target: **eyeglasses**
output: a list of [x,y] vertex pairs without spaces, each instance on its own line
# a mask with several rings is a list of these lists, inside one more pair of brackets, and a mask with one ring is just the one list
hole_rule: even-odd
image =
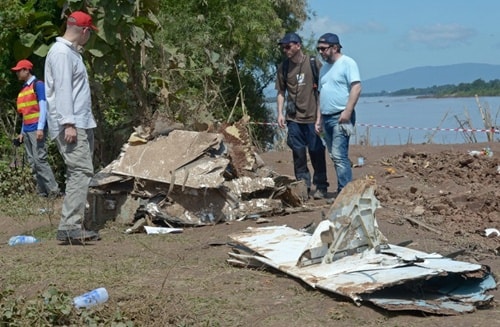
[[318,47],[315,49],[319,52],[323,52],[327,50],[332,47],[331,45],[327,47]]
[[92,28],[88,27],[84,29],[84,33],[85,31],[85,30],[89,32],[89,35],[91,35],[93,31]]

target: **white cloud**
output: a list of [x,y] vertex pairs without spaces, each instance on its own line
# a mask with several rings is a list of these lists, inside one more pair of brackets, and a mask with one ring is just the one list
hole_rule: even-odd
[[330,18],[326,17],[314,17],[313,19],[306,22],[302,28],[302,32],[306,35],[310,35],[312,34],[318,37],[323,34],[329,32],[337,34],[342,35],[352,32],[352,26],[341,22],[333,22]]
[[475,29],[462,26],[458,24],[435,24],[435,25],[426,27],[414,28],[408,32],[405,38],[410,44],[417,44],[421,45],[423,44],[430,48],[447,48],[455,46],[458,44],[468,44],[473,37],[477,34]]
[[347,34],[364,33],[362,34],[371,33],[383,33],[387,32],[387,27],[382,23],[374,21],[370,21],[362,23],[347,23],[340,21],[335,21],[335,20],[325,16],[319,17],[316,16],[306,22],[302,28],[301,33],[308,36],[313,35],[314,37],[318,37],[323,34],[328,32],[337,34],[341,37]]

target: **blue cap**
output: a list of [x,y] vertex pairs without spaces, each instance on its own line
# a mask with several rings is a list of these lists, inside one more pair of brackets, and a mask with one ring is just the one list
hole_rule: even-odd
[[279,44],[298,43],[302,43],[301,38],[295,33],[286,33],[284,37],[277,43]]
[[325,33],[327,34],[323,34],[318,40],[318,43],[322,43],[333,44],[340,44],[340,41],[337,35],[332,33]]

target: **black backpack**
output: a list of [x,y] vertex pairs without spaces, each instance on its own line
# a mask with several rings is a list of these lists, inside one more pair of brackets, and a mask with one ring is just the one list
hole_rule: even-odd
[[[310,56],[310,63],[313,76],[313,88],[315,92],[316,95],[318,91],[319,74],[318,69],[318,68],[316,64],[316,58],[312,56]],[[283,80],[285,84],[285,89],[287,85],[287,78],[289,66],[289,59],[287,58],[283,63],[282,68],[282,72]]]

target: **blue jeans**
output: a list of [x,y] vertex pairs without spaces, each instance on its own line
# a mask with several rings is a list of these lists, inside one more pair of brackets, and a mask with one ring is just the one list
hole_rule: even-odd
[[[340,113],[332,115],[323,115],[323,125],[324,137],[328,153],[334,164],[337,178],[337,192],[340,192],[352,179],[352,174],[351,163],[348,154],[350,137],[341,127],[338,121]],[[353,112],[351,118],[351,123],[355,125],[355,112]]]
[[287,121],[288,132],[287,141],[287,145],[291,148],[293,155],[294,173],[297,180],[305,180],[305,181],[309,190],[311,186],[311,177],[307,163],[307,151],[309,155],[314,172],[312,183],[318,188],[326,191],[329,185],[327,179],[325,152],[325,148],[320,138],[315,132],[314,123],[305,124],[291,121]]

